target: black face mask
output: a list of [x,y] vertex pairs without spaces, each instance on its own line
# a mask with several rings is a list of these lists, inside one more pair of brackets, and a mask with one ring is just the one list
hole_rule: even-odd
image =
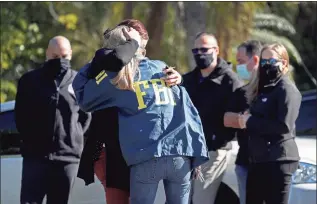
[[278,81],[282,76],[282,72],[280,66],[281,65],[276,65],[266,64],[264,65],[259,67],[260,69],[260,73],[259,86],[262,88],[266,86],[274,83]]
[[208,68],[213,61],[214,61],[213,54],[213,53],[209,54],[198,54],[194,55],[194,58],[196,62],[196,64],[199,69],[204,69]]
[[44,67],[47,68],[48,73],[54,77],[58,76],[58,75],[66,73],[67,70],[71,67],[70,62],[70,60],[62,58],[56,58],[58,59],[53,59],[49,60],[45,63]]

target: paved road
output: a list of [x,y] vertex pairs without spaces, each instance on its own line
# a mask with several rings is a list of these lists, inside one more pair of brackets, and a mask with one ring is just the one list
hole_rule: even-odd
[[[18,204],[19,202],[21,183],[22,159],[20,156],[6,156],[1,158],[1,204]],[[77,178],[75,182],[74,188],[72,193],[72,197],[71,204],[105,204],[105,197],[104,193],[103,188],[99,182],[89,185],[88,187],[84,185],[84,181],[78,178]],[[234,174],[234,165],[235,157],[231,157],[227,170],[226,174],[227,174],[224,178],[224,182],[228,184],[235,189],[232,189],[238,194],[237,184],[236,177]],[[164,188],[161,182],[157,194],[155,204],[165,204],[165,197]],[[99,180],[96,178],[97,182]]]
[[[21,185],[22,158],[20,157],[15,156],[2,158],[1,159],[1,204],[19,204],[20,191]],[[71,204],[105,204],[105,197],[102,185],[98,182],[85,187],[83,180],[77,178],[75,182],[74,188],[73,190]],[[162,184],[160,188],[159,188],[155,203],[156,204],[165,204],[165,196]]]

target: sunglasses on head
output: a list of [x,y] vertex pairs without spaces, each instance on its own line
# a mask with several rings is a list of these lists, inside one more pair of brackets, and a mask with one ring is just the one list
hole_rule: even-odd
[[192,53],[194,54],[198,54],[200,50],[201,53],[207,53],[208,51],[209,50],[214,48],[216,47],[206,48],[202,47],[204,48],[196,48],[192,49]]
[[266,64],[274,65],[275,64],[278,62],[280,62],[280,60],[273,58],[269,58],[271,59],[261,59],[260,63],[262,67],[263,66]]

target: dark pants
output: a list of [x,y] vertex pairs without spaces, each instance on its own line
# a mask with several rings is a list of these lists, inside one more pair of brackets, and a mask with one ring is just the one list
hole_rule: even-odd
[[21,194],[20,200],[22,204],[41,204],[46,194],[47,198],[47,204],[67,204],[69,200],[69,196],[78,170],[78,163],[72,163],[57,161],[52,161],[41,159],[34,159],[24,158],[23,161],[22,175]]
[[265,201],[266,204],[288,204],[289,196],[289,192],[292,180],[292,175],[298,167],[298,162],[284,162],[273,162],[261,163],[250,165],[247,178],[246,197],[246,204],[261,204]]
[[114,188],[122,190],[128,192],[130,192],[130,169],[123,157],[120,147],[118,142],[117,146],[110,147],[106,147],[106,184],[107,188]]

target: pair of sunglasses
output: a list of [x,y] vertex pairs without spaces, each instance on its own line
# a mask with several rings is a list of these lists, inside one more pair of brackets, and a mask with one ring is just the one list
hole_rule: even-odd
[[261,59],[260,63],[262,67],[263,66],[266,64],[274,65],[275,64],[278,62],[280,62],[280,60],[273,58],[269,58],[271,59]]
[[208,51],[209,50],[214,48],[216,47],[207,48],[201,47],[203,48],[196,48],[192,49],[192,53],[194,54],[198,54],[200,50],[201,53],[207,53]]

